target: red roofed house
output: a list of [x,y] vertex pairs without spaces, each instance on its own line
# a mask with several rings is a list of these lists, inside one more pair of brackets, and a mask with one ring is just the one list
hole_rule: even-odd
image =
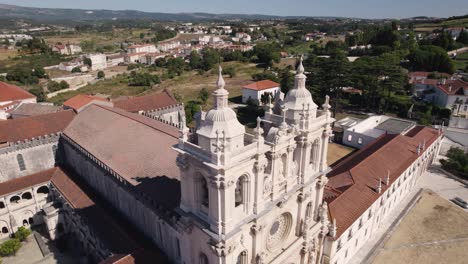
[[63,103],[64,108],[67,109],[71,109],[78,113],[82,111],[87,106],[91,104],[96,104],[113,107],[112,106],[114,105],[106,99],[101,97],[94,96],[82,94],[79,94],[69,99]]
[[242,102],[246,104],[249,99],[256,101],[261,105],[261,101],[262,95],[267,94],[267,93],[272,95],[270,96],[274,96],[279,90],[280,92],[280,84],[277,83],[270,80],[263,80],[244,86],[242,89]]
[[16,85],[8,84],[4,82],[0,82],[0,120],[9,118],[9,113],[15,108],[22,103],[36,103],[36,96],[17,86]]
[[161,93],[155,93],[126,99],[122,100],[117,100],[113,102],[115,107],[122,109],[128,112],[138,113],[174,126],[179,126],[181,121],[185,118],[185,114],[183,105],[177,102],[173,95],[167,90],[163,90]]
[[418,81],[418,82],[414,84],[416,89],[418,93],[425,101],[433,103],[441,107],[447,108],[452,110],[452,115],[461,116],[468,116],[468,83],[462,80],[458,79],[441,80],[429,79]]
[[324,253],[328,263],[347,263],[358,250],[365,244],[367,240],[373,237],[379,228],[380,224],[391,212],[394,208],[414,187],[419,178],[436,157],[440,147],[442,138],[440,131],[430,128],[420,126],[414,128],[405,135],[398,135],[384,134],[372,143],[366,146],[333,167],[331,172],[327,174],[328,181],[324,194],[324,200],[328,205],[328,213],[332,224],[328,235],[325,240]]

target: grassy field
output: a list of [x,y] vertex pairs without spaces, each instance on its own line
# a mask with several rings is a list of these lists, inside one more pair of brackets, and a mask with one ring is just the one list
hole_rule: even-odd
[[16,50],[10,50],[4,49],[0,49],[0,61],[7,60],[12,59],[10,58],[16,57],[18,53],[17,52]]
[[438,23],[425,23],[416,25],[416,31],[423,31],[423,29],[431,29],[431,31],[435,29],[439,29],[443,27],[468,27],[468,18],[463,18],[461,19],[446,20]]
[[[128,77],[125,75],[119,75],[111,79],[100,81],[95,84],[84,87],[75,91],[66,92],[49,99],[49,101],[57,105],[61,104],[66,100],[80,93],[89,94],[101,94],[109,96],[111,98],[116,98],[120,96],[134,96],[147,94],[155,92],[159,92],[166,89],[176,94],[180,95],[185,103],[192,100],[196,100],[199,92],[202,88],[206,88],[211,92],[216,88],[217,70],[211,70],[201,74],[195,71],[185,72],[180,76],[170,79],[164,81],[160,84],[153,87],[142,87],[128,86]],[[237,74],[232,78],[224,76],[226,83],[226,88],[230,93],[230,98],[237,97],[241,95],[242,86],[250,83],[252,74],[262,71],[262,69],[257,68],[255,64],[247,64],[236,62],[229,62],[221,64],[224,67],[233,67]],[[209,109],[212,105],[212,100],[210,99],[204,108]]]
[[466,52],[464,53],[458,54],[456,59],[454,60],[453,60],[455,64],[456,69],[460,70],[464,70],[463,71],[467,68],[468,64],[468,52]]
[[377,255],[373,262],[376,264],[404,263],[423,264],[449,263],[453,264],[462,263],[466,263],[468,256],[468,214],[450,202],[430,191],[425,191],[422,196],[413,209],[407,214],[394,232]]
[[327,154],[327,159],[328,165],[331,165],[341,159],[353,152],[355,149],[342,145],[334,143],[329,143],[329,146]]

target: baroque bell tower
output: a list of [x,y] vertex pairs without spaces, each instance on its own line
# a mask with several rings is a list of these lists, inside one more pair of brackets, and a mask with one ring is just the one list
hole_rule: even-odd
[[217,88],[213,93],[214,107],[206,113],[202,112],[195,134],[189,134],[187,129],[183,129],[183,134],[176,149],[179,153],[177,161],[181,171],[181,195],[180,210],[186,222],[191,225],[186,234],[187,254],[198,263],[246,264],[251,263],[319,263],[323,236],[328,232],[327,206],[322,203],[324,187],[327,181],[325,175],[329,170],[326,160],[328,141],[331,131],[330,125],[333,121],[330,115],[328,98],[320,111],[305,86],[306,78],[301,60],[295,78],[295,86],[287,94],[283,100],[277,100],[274,107],[270,104],[263,119],[257,118],[257,125],[252,134],[246,133],[244,126],[238,120],[236,114],[228,105],[228,94],[220,67],[217,83]]

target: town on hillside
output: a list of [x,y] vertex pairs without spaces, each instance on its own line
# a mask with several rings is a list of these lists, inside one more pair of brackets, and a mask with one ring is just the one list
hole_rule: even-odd
[[440,18],[425,16],[396,19],[328,17],[182,13],[172,14],[135,11],[35,8],[0,4],[0,49],[0,263],[94,263],[275,264],[466,263],[468,240],[468,15]]

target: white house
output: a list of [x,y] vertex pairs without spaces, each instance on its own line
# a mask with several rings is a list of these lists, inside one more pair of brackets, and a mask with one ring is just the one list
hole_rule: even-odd
[[102,54],[89,54],[85,56],[91,60],[91,70],[95,71],[96,70],[101,70],[107,68],[107,60],[106,55]]
[[405,134],[410,130],[415,127],[416,123],[412,121],[394,118],[382,115],[377,116],[372,116],[350,127],[344,129],[343,138],[343,144],[356,148],[361,148],[372,142],[379,137],[384,134]]
[[157,49],[155,45],[153,44],[142,44],[138,45],[133,45],[128,47],[127,50],[128,53],[139,53],[143,52],[152,53],[157,52]]
[[252,83],[243,87],[242,90],[242,102],[245,103],[250,99],[254,100],[261,104],[261,96],[267,93],[271,94],[273,97],[279,90],[280,92],[280,85],[277,83],[270,80],[263,80],[258,82]]
[[57,44],[52,47],[52,51],[56,52],[63,55],[71,55],[81,53],[82,51],[81,47],[79,45],[71,44]]
[[10,116],[10,112],[14,110],[18,106],[22,103],[36,103],[36,96],[17,86],[3,82],[0,82],[0,120],[6,119]]

